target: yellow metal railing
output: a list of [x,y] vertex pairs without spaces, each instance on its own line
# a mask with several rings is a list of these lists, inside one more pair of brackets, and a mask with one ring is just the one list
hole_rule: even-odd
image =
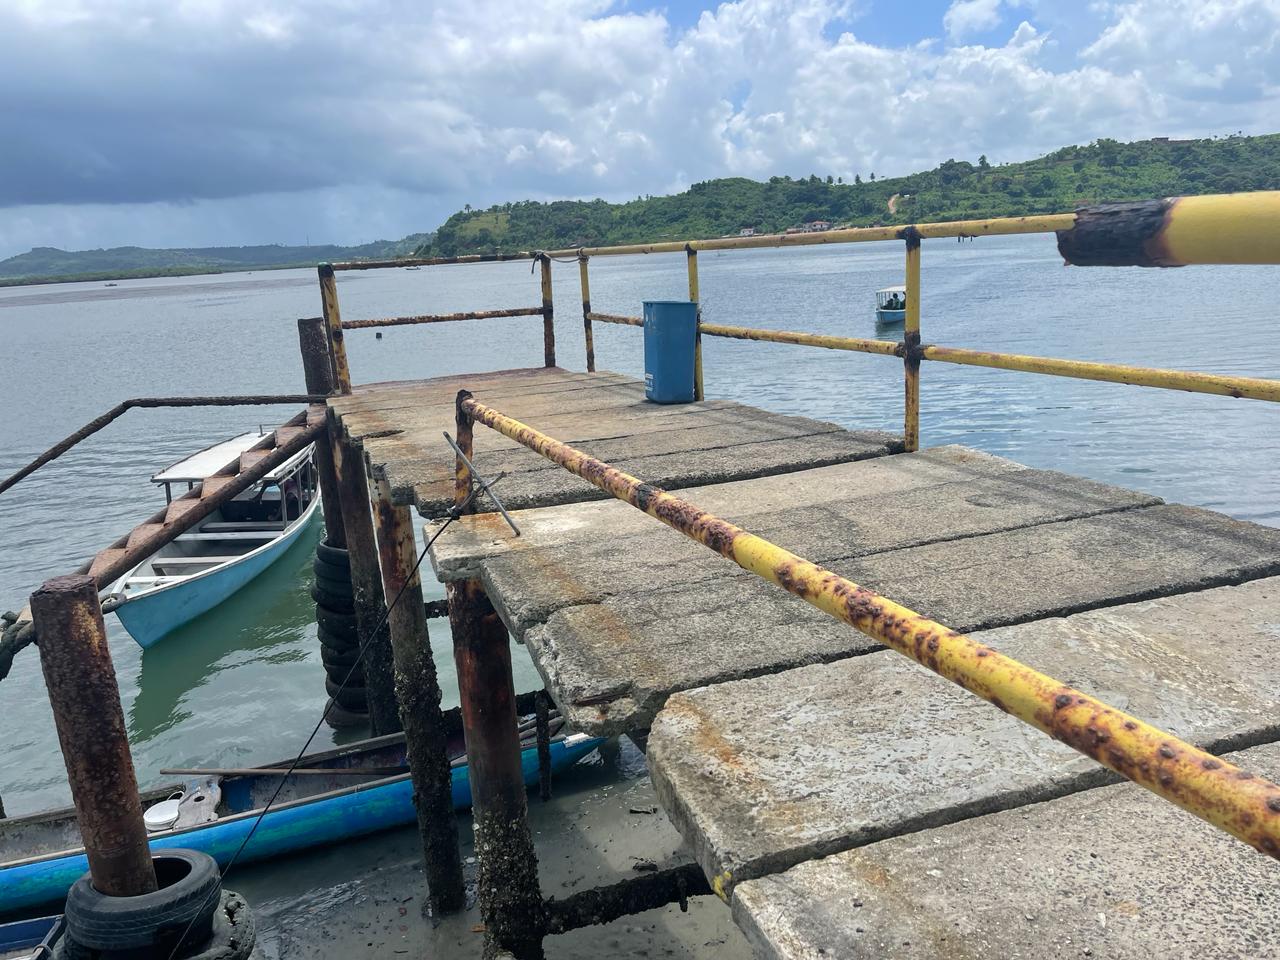
[[[695,399],[704,397],[702,339],[706,336],[777,343],[898,357],[904,363],[904,449],[919,449],[920,365],[924,360],[1280,402],[1280,380],[1273,380],[972,350],[924,343],[921,338],[921,240],[940,238],[1055,233],[1065,261],[1081,265],[1177,266],[1202,263],[1280,264],[1280,191],[1098,205],[1063,214],[710,239],[516,253],[347,263],[320,267],[322,301],[329,326],[336,381],[345,392],[351,390],[342,330],[367,327],[541,314],[544,321],[544,364],[554,366],[555,353],[550,260],[563,257],[578,260],[587,371],[595,371],[594,322],[642,327],[641,317],[594,312],[590,299],[589,262],[591,257],[685,253],[690,301],[699,304],[695,366]],[[901,342],[702,323],[698,252],[890,241],[905,243],[906,318]],[[339,317],[334,271],[403,266],[499,262],[532,258],[541,265],[542,306],[510,310],[344,322]]]
[[[483,424],[736,563],[741,568],[779,586],[1053,738],[1276,859],[1280,859],[1280,786],[1246,771],[1199,748],[826,569],[483,404],[465,390],[457,394],[458,432],[465,454],[471,455],[471,422]],[[467,462],[457,457],[455,497],[465,497],[472,480]],[[730,877],[713,878],[713,888],[723,896]]]

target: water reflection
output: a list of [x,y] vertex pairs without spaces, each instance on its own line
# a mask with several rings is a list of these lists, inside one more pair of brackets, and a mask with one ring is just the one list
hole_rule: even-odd
[[143,654],[137,682],[139,688],[128,715],[129,726],[134,744],[145,743],[193,715],[182,707],[190,692],[211,682],[219,673],[258,663],[283,663],[307,660],[315,646],[307,640],[314,623],[314,608],[309,593],[311,578],[310,563],[323,528],[317,523],[301,535],[279,560],[225,602],[180,628]]

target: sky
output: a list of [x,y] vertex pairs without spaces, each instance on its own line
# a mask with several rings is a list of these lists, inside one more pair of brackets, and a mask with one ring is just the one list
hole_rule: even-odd
[[0,258],[42,245],[65,248],[364,242],[432,230],[458,208],[525,199],[627,198],[674,192],[715,177],[898,175],[929,168],[949,158],[1011,162],[1098,138],[1194,137],[1280,131],[1280,0],[738,0],[722,3],[622,0],[0,0]]

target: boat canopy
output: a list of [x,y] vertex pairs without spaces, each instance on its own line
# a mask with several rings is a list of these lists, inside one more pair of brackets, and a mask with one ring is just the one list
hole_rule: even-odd
[[897,285],[884,288],[877,291],[877,294],[890,294],[895,293],[906,294],[906,287],[903,285]]
[[267,433],[249,432],[216,444],[177,462],[153,476],[151,481],[158,484],[180,482],[199,482],[238,461],[241,454],[268,437]]

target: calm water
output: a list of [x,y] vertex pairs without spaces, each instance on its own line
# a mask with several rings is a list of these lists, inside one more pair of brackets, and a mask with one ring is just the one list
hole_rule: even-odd
[[[5,474],[120,399],[142,395],[296,391],[301,389],[294,318],[319,312],[313,272],[291,272],[0,289],[1,382],[7,387],[0,472]],[[1265,268],[1191,268],[1167,271],[1066,269],[1048,238],[998,238],[969,243],[927,242],[924,254],[923,339],[953,345],[1270,377],[1280,376],[1280,329],[1274,321],[1280,275]],[[923,367],[922,430],[925,444],[963,442],[1040,467],[1068,470],[1264,523],[1280,524],[1274,469],[1280,454],[1280,410],[1260,403],[933,364]],[[326,698],[306,585],[309,542],[219,611],[144,655],[109,616],[111,643],[140,773],[149,782],[163,765],[242,765],[288,756],[311,728]],[[0,607],[18,608],[43,578],[70,570],[159,506],[148,476],[175,459],[235,432],[278,421],[293,410],[247,408],[198,411],[136,411],[0,498]],[[705,320],[849,335],[872,335],[871,290],[902,281],[899,245],[702,255]],[[901,430],[902,364],[894,359],[709,339],[705,346],[706,394],[856,426]],[[528,319],[389,330],[379,342],[367,331],[349,336],[350,359],[357,380],[417,377],[539,364],[542,356],[540,321]],[[348,318],[536,304],[539,284],[526,263],[341,274],[342,304]],[[0,687],[6,738],[0,792],[11,815],[68,801],[65,778],[35,653],[27,650]],[[592,293],[596,310],[636,314],[642,299],[680,297],[686,290],[682,255],[593,260]],[[584,365],[576,264],[555,265],[560,363],[579,370]],[[641,375],[641,334],[632,328],[604,327],[596,330],[598,367]],[[438,635],[448,699],[452,660]]]

